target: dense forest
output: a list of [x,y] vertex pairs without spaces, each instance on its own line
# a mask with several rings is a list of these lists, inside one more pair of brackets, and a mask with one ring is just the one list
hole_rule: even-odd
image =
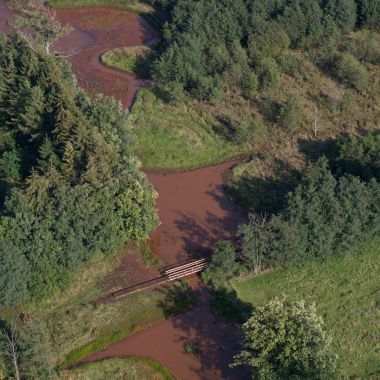
[[154,193],[131,153],[132,140],[127,123],[128,113],[113,99],[102,97],[92,100],[77,86],[76,81],[66,61],[53,55],[35,53],[20,36],[14,35],[8,38],[2,37],[0,43],[1,57],[0,80],[0,172],[1,182],[0,253],[0,303],[24,302],[34,298],[40,298],[66,286],[71,280],[75,272],[87,262],[101,255],[108,255],[120,249],[126,241],[144,240],[157,224]]
[[363,59],[373,63],[379,63],[379,40],[375,35],[367,39],[365,44],[358,41],[342,44],[340,37],[345,36],[356,28],[374,30],[378,30],[380,23],[380,5],[379,1],[361,0],[316,0],[300,1],[225,0],[221,1],[162,1],[158,3],[171,15],[163,30],[163,53],[154,66],[153,70],[155,78],[168,90],[173,99],[180,99],[184,91],[199,99],[216,101],[227,88],[241,91],[245,96],[249,97],[259,91],[274,91],[280,84],[281,71],[290,70],[291,63],[282,54],[289,48],[307,49],[317,64],[351,86],[359,90],[364,89],[369,75],[359,61]]

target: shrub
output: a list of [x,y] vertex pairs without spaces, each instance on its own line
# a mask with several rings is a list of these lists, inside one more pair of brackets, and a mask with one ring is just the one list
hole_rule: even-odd
[[235,250],[231,243],[227,241],[220,241],[215,244],[212,255],[210,264],[202,274],[202,280],[216,289],[223,287],[227,281],[235,276],[239,273],[240,269],[240,265],[236,261],[236,255]]
[[301,125],[303,114],[302,107],[298,98],[296,95],[291,94],[287,98],[283,104],[280,107],[277,120],[284,127],[291,129],[298,129]]
[[352,54],[348,53],[344,53],[337,56],[333,68],[334,73],[337,78],[344,83],[355,88],[360,91],[363,91],[367,89],[369,82],[369,75],[366,69]]
[[242,90],[243,95],[247,98],[250,98],[256,94],[259,88],[260,82],[258,77],[255,72],[251,71],[247,71],[243,77]]
[[370,63],[380,65],[380,34],[368,30],[364,30],[356,33],[345,43],[346,47],[358,60]]
[[315,305],[306,305],[304,301],[293,302],[288,299],[281,300],[275,299],[265,305],[256,308],[248,321],[243,324],[243,351],[236,356],[232,366],[246,365],[251,369],[253,379],[314,379],[331,378],[335,372],[337,357],[331,350],[331,339],[326,332],[322,318],[317,315]]
[[234,133],[234,139],[237,144],[248,144],[250,145],[258,142],[266,136],[267,130],[266,126],[260,121],[256,118],[252,117],[238,124]]
[[277,64],[274,60],[270,59],[266,59],[260,63],[258,68],[260,83],[260,87],[263,91],[272,92],[276,90],[279,86],[281,82],[281,74]]

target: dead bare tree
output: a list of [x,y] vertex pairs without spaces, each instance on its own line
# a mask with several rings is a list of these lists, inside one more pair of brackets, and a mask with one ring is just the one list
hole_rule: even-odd
[[3,332],[5,339],[5,346],[6,354],[10,359],[12,362],[14,367],[15,377],[16,380],[20,380],[20,373],[18,361],[17,340],[17,335],[16,330],[12,327],[8,329],[4,329]]
[[256,274],[260,273],[270,249],[270,227],[268,221],[268,215],[264,213],[259,215],[255,214],[250,214],[248,224],[241,226],[239,230],[242,240],[243,259],[251,270]]
[[13,24],[19,34],[28,44],[33,51],[42,51],[50,55],[52,46],[58,39],[60,37],[68,33],[71,29],[69,26],[60,24],[56,16],[55,10],[45,5],[45,0],[13,0],[12,4],[17,14],[17,16]]
[[314,137],[317,137],[317,106],[315,106],[314,113]]

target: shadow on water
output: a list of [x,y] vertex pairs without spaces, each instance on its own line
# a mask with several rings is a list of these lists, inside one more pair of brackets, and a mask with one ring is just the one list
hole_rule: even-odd
[[[177,338],[183,349],[187,355],[195,355],[200,363],[200,369],[193,369],[200,379],[209,379],[210,373],[220,373],[220,378],[227,379],[237,379],[242,380],[250,378],[248,372],[245,368],[236,368],[230,369],[229,364],[233,362],[233,357],[241,350],[239,329],[231,322],[217,316],[212,312],[211,305],[211,300],[212,296],[209,290],[203,286],[195,290],[195,296],[199,303],[198,307],[186,313],[171,318],[172,324],[176,330],[181,331],[181,335]],[[239,310],[237,304],[235,310]]]

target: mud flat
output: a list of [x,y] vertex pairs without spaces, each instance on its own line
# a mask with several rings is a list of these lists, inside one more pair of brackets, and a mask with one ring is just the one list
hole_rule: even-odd
[[[191,284],[197,295],[201,305],[188,312],[161,322],[135,334],[110,345],[106,349],[84,359],[79,363],[83,363],[115,357],[123,357],[133,355],[149,357],[159,362],[171,371],[178,380],[217,380],[221,379],[232,380],[242,380],[251,378],[246,371],[238,368],[230,369],[229,364],[233,360],[233,356],[239,349],[237,332],[233,326],[214,316],[211,311],[210,306],[211,296],[208,290],[199,282],[198,277],[193,277]],[[186,353],[186,347],[193,346],[198,353]]]

